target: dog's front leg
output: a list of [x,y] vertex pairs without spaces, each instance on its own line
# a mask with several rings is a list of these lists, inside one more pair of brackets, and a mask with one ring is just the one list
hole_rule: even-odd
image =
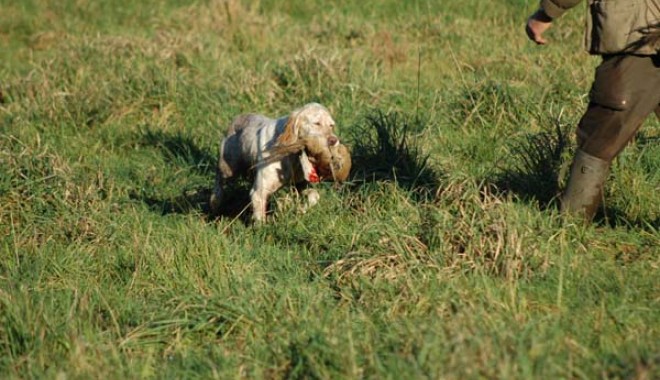
[[268,197],[280,188],[282,184],[273,165],[270,166],[257,171],[254,183],[250,193],[253,213],[253,220],[257,222],[261,222],[265,221],[268,202]]
[[255,222],[264,222],[266,215],[267,199],[268,195],[264,193],[261,189],[257,189],[253,188],[251,191],[251,198],[252,210],[253,212],[252,217]]

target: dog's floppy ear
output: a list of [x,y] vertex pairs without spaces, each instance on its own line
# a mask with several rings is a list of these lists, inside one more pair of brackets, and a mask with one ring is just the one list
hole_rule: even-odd
[[282,133],[277,139],[277,145],[290,145],[296,143],[298,139],[300,125],[300,118],[298,112],[293,112],[289,117]]

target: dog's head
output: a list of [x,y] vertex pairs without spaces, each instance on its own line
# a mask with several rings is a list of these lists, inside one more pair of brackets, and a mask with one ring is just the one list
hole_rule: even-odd
[[293,144],[301,140],[314,136],[324,138],[328,138],[334,136],[335,122],[326,108],[320,104],[316,103],[309,103],[300,108],[293,111],[288,119],[283,132],[278,138],[278,145],[284,146]]

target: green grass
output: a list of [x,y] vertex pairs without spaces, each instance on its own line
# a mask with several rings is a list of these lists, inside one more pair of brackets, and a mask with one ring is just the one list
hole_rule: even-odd
[[[658,119],[649,118],[637,138],[616,160],[608,183],[606,207],[592,226],[561,218],[555,206],[574,144],[573,130],[584,109],[597,60],[581,50],[584,9],[570,11],[549,33],[552,44],[540,48],[526,41],[522,25],[536,3],[519,1],[489,2],[475,0],[442,2],[400,1],[88,1],[0,1],[0,378],[15,378],[649,378],[660,378],[660,152]],[[354,169],[350,182],[340,186],[317,184],[322,203],[303,214],[296,190],[285,188],[275,195],[268,224],[252,227],[241,212],[249,184],[241,181],[230,190],[230,213],[216,220],[206,214],[219,140],[232,117],[246,111],[280,116],[311,100],[328,105],[338,123],[338,132],[353,151]]]

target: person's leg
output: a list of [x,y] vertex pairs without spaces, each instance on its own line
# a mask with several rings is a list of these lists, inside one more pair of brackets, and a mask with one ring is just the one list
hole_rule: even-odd
[[583,215],[588,222],[592,219],[602,199],[602,189],[609,172],[610,163],[633,137],[647,116],[659,107],[660,99],[660,61],[658,57],[622,55],[605,57],[597,70],[590,96],[590,104],[579,124],[577,132],[578,148],[573,162],[567,187],[562,197],[562,213]]
[[622,55],[605,58],[596,71],[596,75],[590,95],[590,104],[585,114],[581,120],[577,131],[579,148],[588,154],[610,162],[626,145],[633,137],[645,119],[657,108],[660,101],[660,57]]

